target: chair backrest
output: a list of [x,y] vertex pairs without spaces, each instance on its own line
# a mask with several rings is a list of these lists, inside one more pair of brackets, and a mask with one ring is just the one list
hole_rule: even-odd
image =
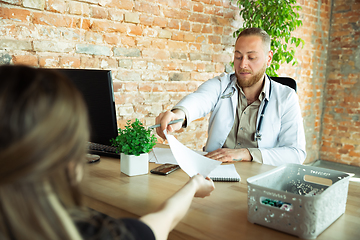
[[297,91],[297,85],[295,80],[289,77],[269,77],[273,80],[277,82],[290,87],[295,90],[296,93]]

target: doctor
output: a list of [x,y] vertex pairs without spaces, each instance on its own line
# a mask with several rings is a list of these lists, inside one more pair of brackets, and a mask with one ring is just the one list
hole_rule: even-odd
[[[197,90],[184,98],[170,111],[160,113],[155,122],[162,125],[156,131],[160,137],[165,138],[163,132],[166,128],[169,132],[178,130],[182,127],[187,127],[192,121],[205,116],[210,112],[208,135],[205,151],[209,152],[206,156],[210,158],[224,162],[251,161],[277,166],[287,163],[295,163],[302,164],[306,158],[305,145],[305,138],[301,113],[297,93],[291,88],[271,80],[265,73],[267,67],[271,64],[273,53],[270,48],[270,37],[264,30],[257,28],[250,28],[242,31],[235,42],[234,63],[235,73],[224,73],[203,83]],[[186,120],[182,123],[168,125],[169,122],[181,118]]]

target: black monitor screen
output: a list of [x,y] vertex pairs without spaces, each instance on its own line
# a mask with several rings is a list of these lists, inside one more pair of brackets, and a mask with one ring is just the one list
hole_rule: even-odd
[[82,93],[88,108],[91,127],[91,133],[90,142],[108,145],[111,145],[109,140],[118,136],[115,106],[115,101],[113,91],[113,87],[111,75],[111,71],[109,70],[72,69],[56,69],[74,82],[77,87]]

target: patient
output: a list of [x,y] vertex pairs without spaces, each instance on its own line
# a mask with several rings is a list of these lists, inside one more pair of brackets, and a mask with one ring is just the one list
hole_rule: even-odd
[[24,66],[8,66],[0,66],[0,203],[0,239],[60,239],[166,239],[169,233],[185,215],[194,197],[205,197],[210,195],[214,188],[213,182],[199,175],[194,176],[177,192],[173,196],[163,203],[157,211],[144,216],[139,219],[114,219],[87,209],[81,206],[78,184],[81,179],[83,166],[85,159],[88,140],[88,119],[85,104],[80,94],[71,82],[63,76],[53,70],[45,69],[37,69]]

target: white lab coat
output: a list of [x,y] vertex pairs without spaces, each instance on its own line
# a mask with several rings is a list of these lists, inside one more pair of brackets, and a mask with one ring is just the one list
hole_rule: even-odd
[[[263,118],[260,132],[262,136],[262,140],[258,140],[258,147],[261,152],[264,164],[278,166],[287,163],[295,163],[302,164],[306,158],[305,143],[305,137],[302,118],[297,93],[289,87],[271,80],[271,93],[269,98],[269,90],[266,91],[267,95],[265,96],[269,101]],[[230,82],[230,74],[224,73],[203,83],[195,92],[190,94],[181,100],[174,108],[178,107],[182,107],[186,108],[188,112],[187,121],[188,126],[192,121],[205,116],[210,112],[212,112],[209,120],[208,135],[205,151],[210,152],[222,147],[233,125],[238,101],[238,92],[235,86],[235,81]],[[263,100],[258,111],[257,122],[257,126],[265,101]],[[221,96],[233,96],[221,99]]]

